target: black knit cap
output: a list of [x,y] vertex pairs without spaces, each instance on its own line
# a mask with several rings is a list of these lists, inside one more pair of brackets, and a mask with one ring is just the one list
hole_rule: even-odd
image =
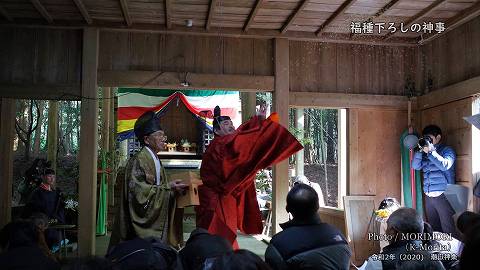
[[220,123],[223,121],[227,120],[231,120],[232,119],[228,116],[222,116],[221,114],[221,110],[219,106],[217,105],[214,109],[214,115],[213,126],[214,130],[216,129],[220,129]]
[[139,117],[135,123],[134,128],[135,135],[142,145],[144,144],[144,136],[147,136],[157,131],[162,130],[163,130],[160,125],[160,121],[159,119],[153,111],[147,111]]

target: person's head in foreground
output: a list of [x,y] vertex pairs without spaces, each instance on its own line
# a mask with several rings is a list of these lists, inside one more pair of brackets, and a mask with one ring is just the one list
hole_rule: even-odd
[[462,252],[460,259],[460,269],[464,270],[477,269],[479,268],[479,264],[478,259],[480,248],[480,224],[476,222],[476,225],[471,227],[466,235],[465,245]]
[[18,220],[5,225],[0,232],[0,247],[3,251],[12,249],[20,247],[31,246],[37,245],[38,237],[37,230],[35,224],[29,221],[25,220]]
[[219,270],[270,270],[271,268],[257,255],[250,251],[241,249],[233,252],[227,253],[215,259],[211,266],[207,265],[204,269]]
[[138,119],[135,123],[134,130],[136,136],[142,146],[147,146],[155,153],[162,151],[165,147],[165,143],[167,138],[164,131],[160,125],[159,119],[153,111],[148,111],[143,114]]
[[235,132],[235,128],[231,119],[229,116],[222,116],[221,114],[221,110],[219,106],[214,107],[214,113],[213,126],[214,134],[219,136],[223,136],[231,134]]
[[415,209],[403,207],[398,209],[392,213],[389,217],[387,221],[387,225],[386,234],[391,235],[391,244],[396,238],[398,242],[398,240],[402,239],[401,234],[416,233],[422,233],[423,231],[424,225],[422,217]]
[[468,235],[471,230],[478,225],[480,225],[480,215],[476,213],[470,211],[466,211],[461,214],[458,217],[456,222],[458,230],[462,233],[464,239],[466,235]]
[[197,228],[191,233],[189,238],[186,243],[185,247],[179,252],[179,257],[184,270],[196,270],[203,269],[206,260],[213,261],[218,257],[226,253],[233,251],[232,246],[227,240],[217,235],[213,235],[203,228]]
[[308,220],[313,218],[318,217],[317,212],[319,208],[318,201],[318,196],[315,190],[311,186],[304,184],[301,183],[294,185],[287,195],[287,200],[286,211],[292,214],[293,218],[297,220]]

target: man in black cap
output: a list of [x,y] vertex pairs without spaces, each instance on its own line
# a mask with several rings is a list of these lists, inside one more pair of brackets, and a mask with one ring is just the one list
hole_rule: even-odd
[[125,181],[122,188],[121,201],[111,237],[110,248],[121,241],[129,240],[138,237],[156,237],[173,246],[178,246],[182,240],[181,215],[175,207],[175,194],[187,187],[181,180],[168,181],[163,167],[156,153],[164,149],[166,137],[158,118],[153,111],[147,111],[137,120],[134,127],[134,132],[142,147],[140,151],[130,158],[125,169]]

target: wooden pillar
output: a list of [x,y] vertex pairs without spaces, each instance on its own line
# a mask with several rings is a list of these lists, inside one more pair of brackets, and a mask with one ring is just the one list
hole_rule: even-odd
[[11,99],[3,98],[1,99],[0,130],[0,205],[0,230],[5,225],[11,221],[12,186],[13,180],[13,148],[15,117],[15,100]]
[[110,151],[110,121],[111,105],[110,107],[111,99],[111,88],[109,87],[103,87],[102,112],[102,149],[105,153]]
[[[289,96],[289,43],[288,39],[276,38],[274,42],[275,44],[275,53],[274,57],[275,63],[275,80],[273,96],[273,111],[278,113],[280,120],[280,124],[288,128]],[[288,192],[289,182],[288,160],[284,160],[273,167],[273,174],[272,223],[273,233],[278,233],[281,229],[278,223],[282,223],[288,220],[288,215],[285,208],[286,206],[286,196]]]
[[338,208],[344,208],[343,197],[347,195],[347,143],[348,145],[347,138],[347,109],[339,109],[338,112],[338,147],[338,151],[337,149],[338,157],[337,156],[338,164]]
[[[471,160],[470,160],[472,172],[471,187],[468,187],[473,189],[478,180],[480,182],[480,161],[479,163],[480,157],[480,129],[476,128],[475,126],[471,126]],[[472,115],[480,113],[480,97],[473,97],[472,100]],[[476,197],[477,196],[472,196],[472,204],[470,209],[477,213],[479,212],[480,208],[480,198]],[[472,192],[469,193],[472,194]]]
[[[302,108],[296,108],[295,111],[296,116],[295,118],[296,120],[295,125],[297,130],[300,131],[297,138],[300,142],[304,137],[304,109]],[[296,158],[296,163],[295,168],[296,176],[299,176],[304,175],[304,150],[302,149],[296,153],[295,160]]]
[[58,101],[49,100],[49,104],[48,117],[47,141],[47,160],[51,162],[51,168],[56,171],[57,160],[58,142],[58,128],[59,124],[58,123],[59,119],[58,114]]
[[119,165],[123,167],[127,165],[126,164],[128,160],[128,141],[126,140],[124,140],[119,143]]
[[115,110],[116,105],[116,101],[115,92],[114,88],[111,88],[111,92],[110,95],[111,99],[110,104],[110,128],[109,132],[110,140],[109,138],[110,146],[110,151],[115,151],[116,149],[116,120],[117,118]]
[[79,178],[79,228],[78,232],[79,256],[81,257],[95,254],[95,233],[96,211],[97,168],[97,128],[98,110],[97,87],[98,46],[99,36],[98,29],[94,28],[85,28],[83,35],[82,77],[81,123],[81,133],[79,158],[80,156],[79,169],[80,173]]
[[245,122],[249,119],[256,114],[256,92],[241,92],[240,95],[241,101],[242,121],[243,122]]
[[[111,157],[110,141],[111,117],[110,118],[111,110],[111,87],[103,87],[102,102],[102,144],[101,148],[103,153]],[[112,175],[108,174],[106,179],[107,183],[107,202],[106,207],[107,207],[106,211],[108,214],[108,206],[110,203],[111,191],[113,188],[111,185],[111,176]],[[110,168],[111,163],[107,163],[107,168]]]
[[113,88],[111,88],[110,97],[110,108],[109,121],[110,122],[109,129],[109,150],[111,154],[112,161],[110,165],[112,170],[109,176],[108,202],[110,206],[114,206],[114,189],[117,172],[116,171],[116,141],[115,134],[116,126],[115,121],[116,117],[115,112],[115,92]]

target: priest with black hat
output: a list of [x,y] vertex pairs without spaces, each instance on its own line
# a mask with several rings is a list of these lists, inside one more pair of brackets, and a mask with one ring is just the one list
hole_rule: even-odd
[[176,207],[175,195],[180,191],[188,187],[179,180],[168,181],[165,171],[158,157],[157,153],[164,149],[166,140],[165,131],[161,128],[159,119],[154,112],[148,111],[138,118],[134,127],[134,132],[142,147],[140,151],[129,159],[125,168],[125,178],[122,186],[121,201],[117,214],[109,246],[112,247],[122,241],[130,240],[136,237],[156,237],[177,248],[182,240],[182,215]]

